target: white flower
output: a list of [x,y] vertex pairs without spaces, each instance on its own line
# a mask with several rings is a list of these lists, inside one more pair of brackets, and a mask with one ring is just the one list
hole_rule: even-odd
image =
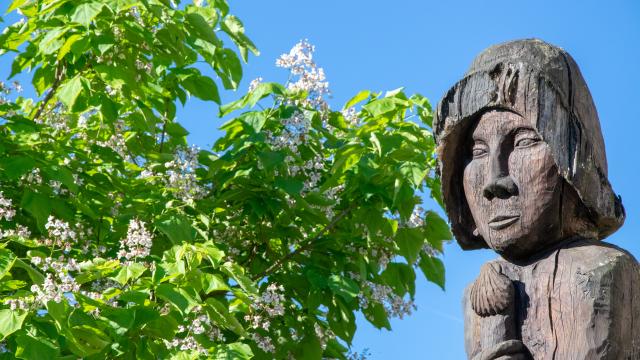
[[409,219],[405,225],[410,228],[413,228],[420,227],[424,226],[424,220],[422,216],[423,212],[424,214],[424,209],[420,206],[416,206],[413,210],[411,215]]
[[129,260],[139,258],[143,258],[149,256],[153,241],[151,234],[145,227],[145,223],[137,219],[131,219],[129,225],[126,238],[120,241],[120,249],[117,256],[121,258],[123,257]]
[[306,40],[302,40],[293,47],[288,54],[281,55],[276,61],[276,66],[289,69],[292,75],[299,78],[295,81],[291,82],[287,85],[290,90],[307,92],[307,99],[302,101],[302,105],[309,106],[322,110],[328,109],[328,105],[323,97],[330,94],[329,85],[325,77],[324,70],[318,67],[313,60],[313,54],[316,48]]
[[52,273],[48,273],[42,285],[32,285],[31,290],[35,295],[35,301],[44,305],[46,305],[49,301],[53,301],[59,303],[64,299],[70,300],[69,299],[67,294],[74,292],[78,292],[81,286],[75,282],[74,278],[67,274],[59,274],[55,277]]
[[52,238],[54,244],[58,246],[67,248],[71,246],[71,242],[77,242],[76,236],[76,232],[71,229],[68,223],[60,220],[50,215],[46,224],[44,225],[47,230],[50,238]]
[[167,170],[162,178],[166,186],[175,192],[178,198],[186,202],[202,198],[206,195],[206,189],[198,183],[195,172],[199,165],[198,160],[198,156],[200,149],[195,146],[178,150],[175,155],[173,160],[165,163],[164,165]]
[[12,204],[12,200],[10,199],[5,198],[2,191],[0,191],[0,219],[4,218],[8,221],[11,221],[13,217],[14,217],[16,213],[15,209],[13,209]]
[[249,93],[253,91],[262,83],[263,79],[262,77],[258,77],[250,82],[248,89]]

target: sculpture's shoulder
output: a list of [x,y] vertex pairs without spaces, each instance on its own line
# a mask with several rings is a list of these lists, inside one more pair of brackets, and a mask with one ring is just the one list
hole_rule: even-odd
[[612,244],[601,241],[593,240],[580,240],[568,244],[558,249],[557,258],[558,266],[569,266],[574,267],[581,272],[597,272],[603,274],[609,273],[615,270],[632,270],[637,273],[639,270],[638,263],[634,256],[625,250]]

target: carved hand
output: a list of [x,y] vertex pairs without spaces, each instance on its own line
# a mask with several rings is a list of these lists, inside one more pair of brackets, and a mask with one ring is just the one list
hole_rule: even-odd
[[499,265],[495,263],[488,263],[482,266],[479,276],[473,284],[469,294],[471,307],[480,319],[480,351],[472,360],[508,360],[529,359],[530,355],[524,343],[516,338],[518,333],[515,317],[515,289],[511,280],[501,272]]
[[476,355],[472,360],[526,360],[530,359],[530,355],[522,341],[518,340],[508,340],[497,344],[494,347],[482,350],[482,352]]

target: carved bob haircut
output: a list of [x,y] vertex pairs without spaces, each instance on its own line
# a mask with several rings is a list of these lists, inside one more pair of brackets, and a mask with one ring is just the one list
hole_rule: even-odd
[[452,87],[438,104],[433,128],[437,145],[438,167],[441,178],[444,203],[451,222],[454,235],[463,249],[473,249],[489,247],[482,237],[473,235],[474,223],[467,205],[462,184],[462,177],[464,165],[464,146],[469,129],[479,118],[480,114],[490,109],[501,109],[515,112],[528,119],[544,141],[549,145],[560,174],[567,184],[572,187],[585,209],[590,221],[596,226],[598,239],[603,239],[617,230],[624,223],[625,213],[620,197],[616,196],[608,180],[606,155],[598,116],[589,90],[575,61],[562,49],[536,39],[525,39],[499,44],[486,49],[475,58],[465,76]]

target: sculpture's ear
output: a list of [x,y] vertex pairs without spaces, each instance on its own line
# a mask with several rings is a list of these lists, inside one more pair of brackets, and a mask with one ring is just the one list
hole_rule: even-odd
[[584,238],[598,239],[598,228],[594,220],[594,216],[580,199],[574,188],[570,185],[562,178],[561,184],[562,188],[562,201],[560,211],[560,218],[562,222],[562,234],[561,238],[565,239],[578,236]]

